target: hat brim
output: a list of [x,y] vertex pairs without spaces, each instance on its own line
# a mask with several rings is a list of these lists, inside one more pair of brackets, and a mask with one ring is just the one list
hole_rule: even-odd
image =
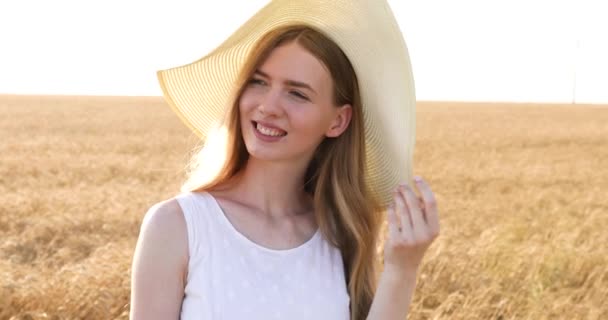
[[367,163],[366,180],[371,190],[384,206],[392,200],[392,191],[399,182],[410,182],[412,177],[412,165],[415,140],[415,91],[411,65],[405,42],[392,12],[386,1],[372,0],[334,0],[330,1],[314,0],[276,0],[261,9],[219,46],[206,56],[190,64],[158,72],[158,78],[167,102],[186,125],[199,136],[204,139],[211,128],[219,124],[226,112],[235,81],[244,62],[258,39],[269,31],[280,26],[299,24],[307,25],[320,31],[337,43],[347,56],[354,68],[358,78],[363,108]]

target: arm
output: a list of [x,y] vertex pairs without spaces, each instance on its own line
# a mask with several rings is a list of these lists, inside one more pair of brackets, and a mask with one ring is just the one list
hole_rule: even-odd
[[172,199],[155,205],[147,212],[143,220],[132,263],[130,320],[151,319],[179,319],[184,292],[185,280],[187,271],[188,251],[187,228],[183,214],[177,200]]
[[390,274],[384,271],[381,276],[371,308],[367,318],[369,320],[381,319],[385,320],[392,319],[397,319],[401,320],[406,319],[408,313],[416,283],[416,274],[415,272],[408,275],[400,276]]
[[425,181],[417,177],[416,185],[423,198],[418,198],[409,185],[401,185],[394,194],[394,204],[387,210],[388,216],[388,236],[385,243],[384,258],[384,268],[368,316],[367,320],[399,320],[406,319],[411,302],[416,283],[416,275],[425,252],[439,233],[439,222],[435,198],[433,193]]

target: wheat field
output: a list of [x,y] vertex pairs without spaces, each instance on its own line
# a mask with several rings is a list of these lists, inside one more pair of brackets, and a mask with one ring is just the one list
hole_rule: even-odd
[[[437,197],[443,232],[426,254],[409,319],[608,319],[608,110],[605,106],[577,105],[420,103],[417,110],[417,136],[414,171],[428,180]],[[110,97],[20,96],[0,95],[0,319],[127,319],[129,307],[130,264],[142,217],[150,205],[177,194],[189,155],[198,142],[159,97]]]

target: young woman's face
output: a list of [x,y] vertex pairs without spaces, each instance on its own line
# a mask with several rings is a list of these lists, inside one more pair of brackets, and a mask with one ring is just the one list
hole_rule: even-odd
[[336,107],[333,103],[333,85],[331,76],[319,60],[294,41],[275,48],[248,81],[239,101],[241,124],[243,138],[249,153],[253,157],[265,160],[281,160],[310,159],[316,148],[325,137],[337,137],[347,128],[352,111],[350,105]]

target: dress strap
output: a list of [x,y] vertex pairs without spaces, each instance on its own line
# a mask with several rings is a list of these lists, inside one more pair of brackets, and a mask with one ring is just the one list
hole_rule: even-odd
[[209,249],[213,244],[213,223],[215,212],[213,212],[213,207],[209,205],[209,202],[205,194],[194,192],[185,192],[175,197],[181,207],[187,227],[189,251],[189,266],[191,267],[195,264],[200,263],[204,258],[209,256]]

